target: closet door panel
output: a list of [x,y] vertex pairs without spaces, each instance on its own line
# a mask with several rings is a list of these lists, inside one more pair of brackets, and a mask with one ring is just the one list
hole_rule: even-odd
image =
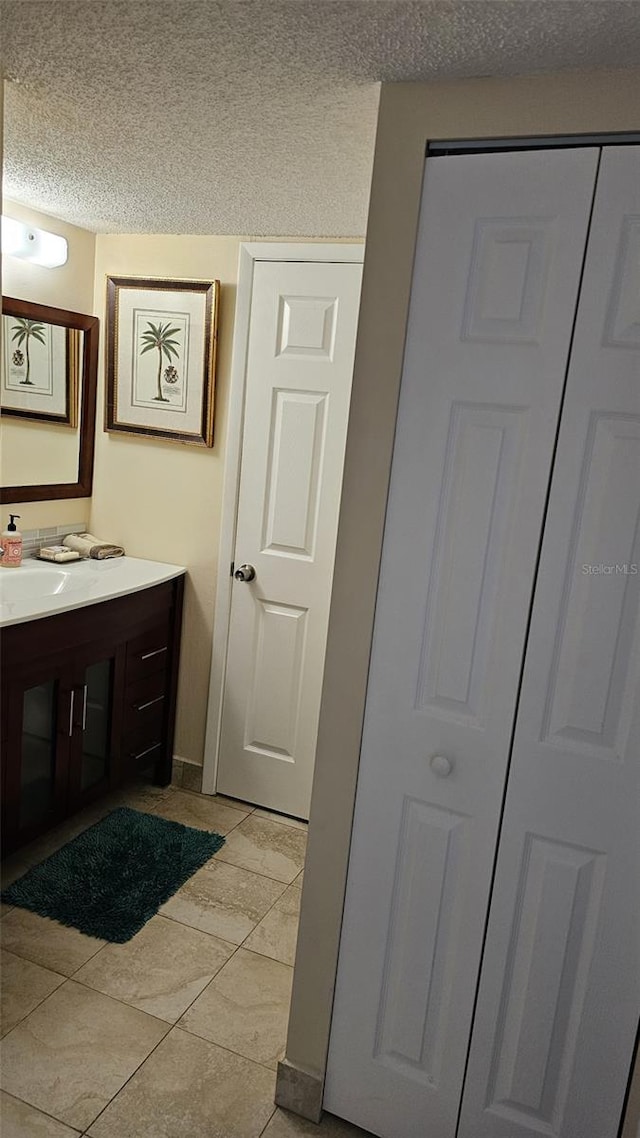
[[597,165],[594,151],[572,151],[446,157],[427,160],[376,619],[325,1098],[325,1108],[387,1138],[450,1138],[455,1132],[531,593]]
[[640,149],[618,147],[603,151],[531,622],[497,870],[459,1138],[616,1138],[640,1009]]

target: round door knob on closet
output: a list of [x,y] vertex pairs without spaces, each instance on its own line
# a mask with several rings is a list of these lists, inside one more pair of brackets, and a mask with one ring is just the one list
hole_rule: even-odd
[[445,778],[449,776],[453,768],[453,762],[444,755],[434,755],[430,761],[430,766],[434,774],[441,778]]
[[255,579],[256,575],[255,568],[251,565],[247,564],[243,564],[235,570],[234,575],[235,579],[241,582],[249,582]]

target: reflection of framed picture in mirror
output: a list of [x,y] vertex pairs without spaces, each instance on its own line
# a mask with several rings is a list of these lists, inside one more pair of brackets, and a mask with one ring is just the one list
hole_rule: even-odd
[[[0,393],[2,397],[2,478],[0,501],[5,504],[88,497],[92,494],[99,330],[99,319],[92,315],[6,296],[2,297],[2,318],[0,322]],[[68,412],[60,415],[61,406],[47,412],[5,406],[2,373],[6,366],[6,350],[13,352],[19,349],[25,357],[22,373],[14,374],[10,399],[15,403],[15,386],[30,391],[31,385],[18,383],[26,374],[26,337],[12,339],[11,327],[24,320],[55,328],[58,337],[69,329],[71,337],[58,342],[57,353],[67,360],[70,377],[69,394],[60,395],[60,399],[67,399]],[[29,341],[29,356],[31,365],[34,340],[33,333]],[[67,429],[76,418],[76,430]],[[34,374],[30,366],[29,379]]]
[[105,429],[208,447],[213,445],[215,355],[219,281],[189,281],[107,277],[107,378]]
[[78,381],[80,361],[80,331],[43,318],[44,306],[26,305],[31,311],[22,315],[13,315],[4,311],[2,318],[2,347],[0,373],[0,407],[3,414],[55,423],[76,428],[78,412]]

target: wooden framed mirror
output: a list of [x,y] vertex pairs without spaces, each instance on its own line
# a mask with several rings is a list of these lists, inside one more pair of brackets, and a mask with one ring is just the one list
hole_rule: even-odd
[[4,296],[2,300],[2,354],[0,364],[0,410],[2,417],[2,481],[0,503],[12,503],[86,497],[92,494],[95,434],[99,320],[94,316]]

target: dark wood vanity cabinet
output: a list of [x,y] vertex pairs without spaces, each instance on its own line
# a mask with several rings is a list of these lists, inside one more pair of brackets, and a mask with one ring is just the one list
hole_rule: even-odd
[[171,775],[184,577],[180,577],[122,597],[5,628],[0,632],[2,773],[2,847],[7,853],[23,845],[87,803],[144,771],[152,769],[155,783],[166,785]]

